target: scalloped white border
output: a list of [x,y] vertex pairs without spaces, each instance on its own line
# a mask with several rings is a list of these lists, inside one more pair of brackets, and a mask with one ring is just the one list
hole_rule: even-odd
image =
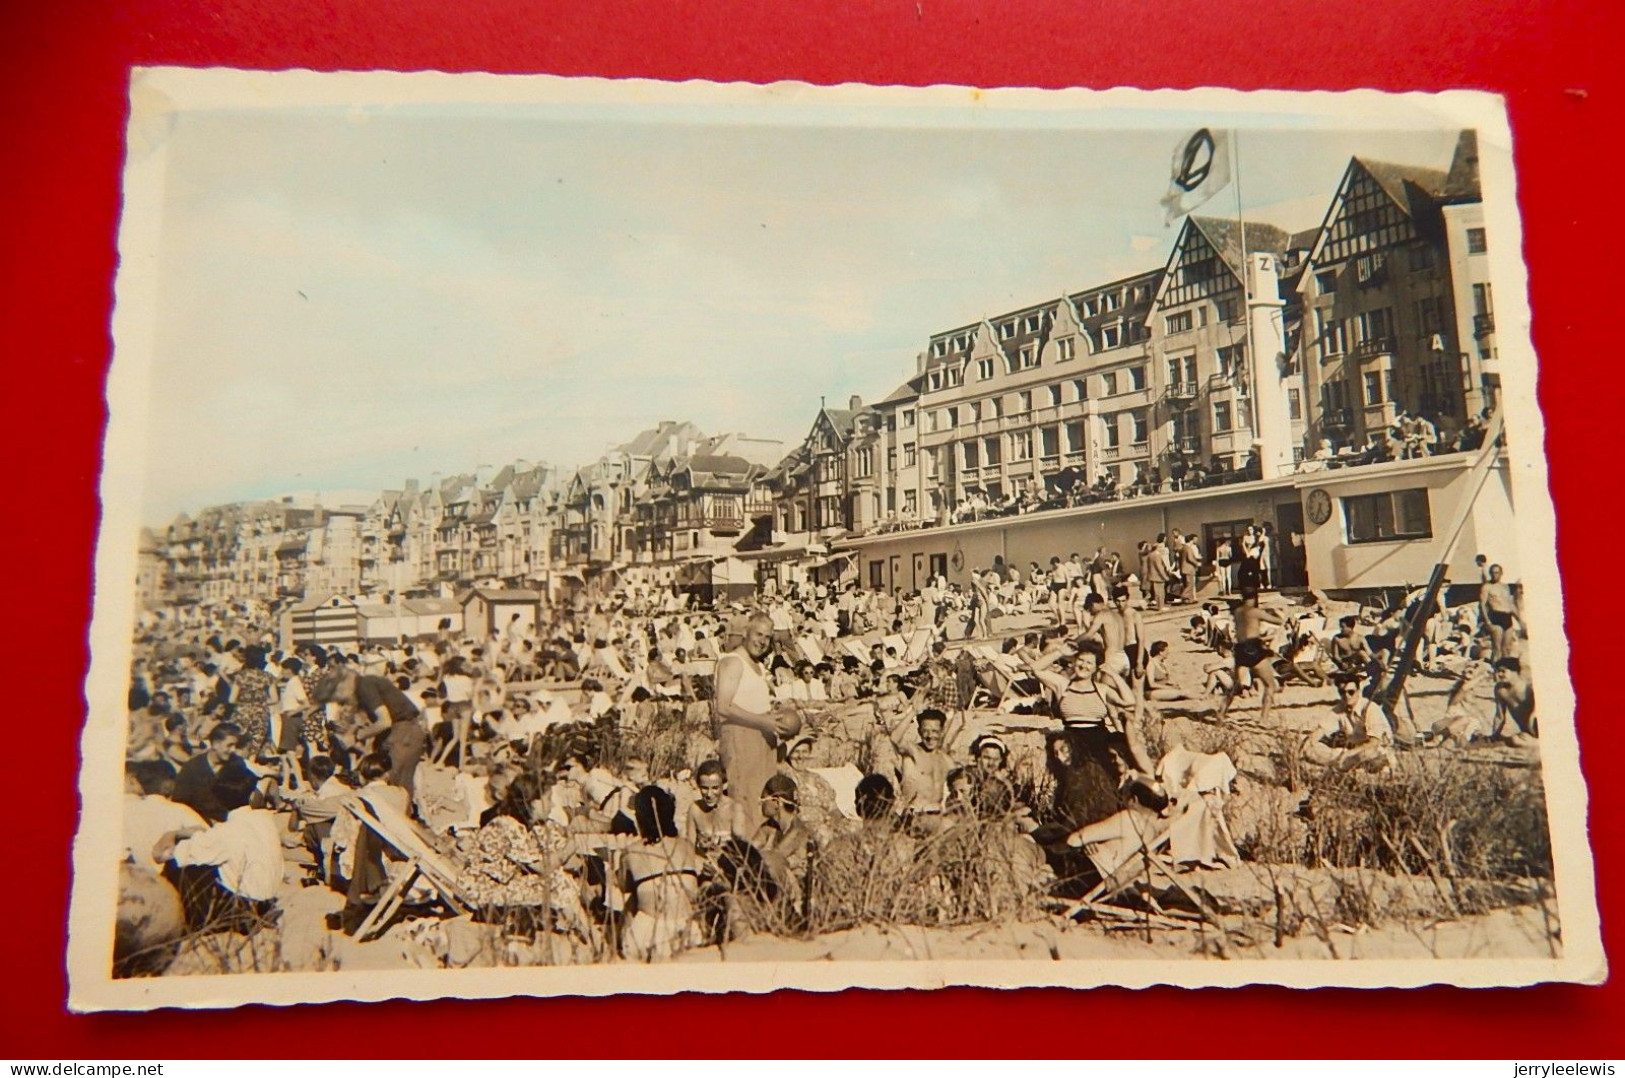
[[1394,94],[1376,91],[1109,90],[726,83],[472,74],[141,68],[132,73],[113,331],[116,348],[106,390],[110,417],[100,491],[102,508],[80,783],[82,815],[76,840],[68,958],[71,1009],[85,1011],[412,998],[643,994],[801,989],[1074,986],[1318,986],[1523,985],[1546,981],[1602,982],[1606,975],[1586,821],[1586,795],[1573,723],[1559,720],[1574,711],[1557,564],[1542,553],[1557,547],[1544,453],[1517,457],[1512,470],[1534,663],[1542,670],[1543,749],[1565,956],[1556,960],[1008,961],[825,962],[630,965],[509,970],[347,972],[114,980],[109,972],[119,838],[124,709],[134,592],[155,315],[166,131],[176,112],[229,109],[568,106],[647,111],[646,120],[702,116],[710,123],[926,125],[1030,124],[1084,130],[1128,127],[1176,130],[1223,111],[1227,127],[1477,128],[1486,220],[1498,239],[1492,248],[1506,424],[1514,446],[1544,446],[1509,126],[1501,97],[1476,91]]

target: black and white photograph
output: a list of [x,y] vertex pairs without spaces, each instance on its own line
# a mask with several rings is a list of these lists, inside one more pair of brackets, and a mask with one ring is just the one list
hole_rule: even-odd
[[1511,985],[1604,978],[1507,123],[1494,95],[774,86],[464,75],[149,69],[133,74],[69,954],[73,1007],[94,1010],[326,1000],[968,985]]

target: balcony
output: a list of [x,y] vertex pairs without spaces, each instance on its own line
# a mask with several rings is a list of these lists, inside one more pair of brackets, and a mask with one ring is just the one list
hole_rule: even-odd
[[1473,329],[1475,338],[1483,338],[1494,333],[1495,326],[1493,314],[1477,314],[1473,316]]
[[1197,401],[1200,389],[1199,384],[1195,382],[1177,382],[1169,384],[1164,394],[1164,399],[1175,405],[1190,405]]
[[1209,377],[1208,384],[1210,391],[1226,389],[1234,386],[1234,378],[1232,374],[1228,372],[1220,372]]
[[1196,456],[1200,454],[1201,442],[1200,436],[1192,436],[1183,436],[1172,440],[1171,447],[1174,452],[1182,456]]
[[1082,449],[1065,453],[1063,460],[1066,466],[1082,466],[1085,461],[1085,455]]
[[1353,351],[1354,355],[1361,358],[1369,358],[1381,355],[1392,355],[1395,350],[1393,337],[1381,336],[1364,339],[1354,344]]
[[1107,461],[1119,459],[1122,455],[1123,451],[1121,446],[1102,446],[1099,453],[1100,459]]
[[1319,424],[1321,428],[1329,430],[1349,430],[1352,426],[1352,416],[1348,409],[1329,409],[1322,413]]
[[1057,453],[1044,455],[1040,457],[1040,470],[1046,473],[1058,470],[1061,466],[1061,456]]

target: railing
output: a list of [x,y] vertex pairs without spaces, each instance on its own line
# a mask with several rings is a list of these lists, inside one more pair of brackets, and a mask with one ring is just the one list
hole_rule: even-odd
[[1234,384],[1234,379],[1232,374],[1224,372],[1220,372],[1209,376],[1208,383],[1210,389],[1217,389],[1229,387]]
[[1064,464],[1070,466],[1080,466],[1084,464],[1085,456],[1084,451],[1073,451],[1065,454],[1063,458]]
[[1102,460],[1115,460],[1121,457],[1123,449],[1119,446],[1102,446],[1099,455]]
[[1320,427],[1330,429],[1348,430],[1352,425],[1352,415],[1347,409],[1331,409],[1322,413],[1320,420]]
[[1165,399],[1175,403],[1190,403],[1196,401],[1199,395],[1199,385],[1195,382],[1176,382],[1169,385],[1164,394]]
[[1177,452],[1183,455],[1197,455],[1200,451],[1200,436],[1184,436],[1174,439],[1173,446]]
[[1473,327],[1475,337],[1480,338],[1490,335],[1494,332],[1495,326],[1493,314],[1485,314],[1473,315]]
[[1040,470],[1047,471],[1058,470],[1061,466],[1061,456],[1058,454],[1048,454],[1040,457]]
[[1365,357],[1387,354],[1392,354],[1395,350],[1393,338],[1385,336],[1367,338],[1358,342],[1354,346],[1353,351],[1356,356]]

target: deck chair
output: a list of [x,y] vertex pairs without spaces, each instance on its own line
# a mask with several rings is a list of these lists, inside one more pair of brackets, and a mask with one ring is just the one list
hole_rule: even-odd
[[449,907],[460,913],[473,912],[475,904],[457,885],[458,866],[433,847],[421,833],[417,825],[397,809],[385,802],[369,799],[364,793],[345,804],[346,810],[377,835],[380,840],[407,859],[406,868],[387,884],[378,901],[358,927],[354,937],[362,943],[381,934],[404,903],[411,887],[421,877]]
[[930,654],[936,635],[934,627],[917,628],[907,642],[906,648],[902,653],[905,664],[912,666],[924,661]]
[[[1218,926],[1217,918],[1208,903],[1183,881],[1167,849],[1172,830],[1171,821],[1144,811],[1124,810],[1092,826],[1102,834],[1099,840],[1085,844],[1083,851],[1101,877],[1099,882],[1065,912],[1068,919],[1079,919],[1087,914],[1106,919],[1150,923],[1162,927],[1185,928],[1192,919]],[[1199,911],[1196,915],[1164,909],[1150,891],[1160,886],[1172,886]],[[1150,908],[1150,915],[1115,904],[1113,900],[1142,882],[1150,886],[1144,896]]]
[[824,650],[815,638],[809,635],[802,635],[795,640],[804,657],[815,665],[825,662],[826,657]]

